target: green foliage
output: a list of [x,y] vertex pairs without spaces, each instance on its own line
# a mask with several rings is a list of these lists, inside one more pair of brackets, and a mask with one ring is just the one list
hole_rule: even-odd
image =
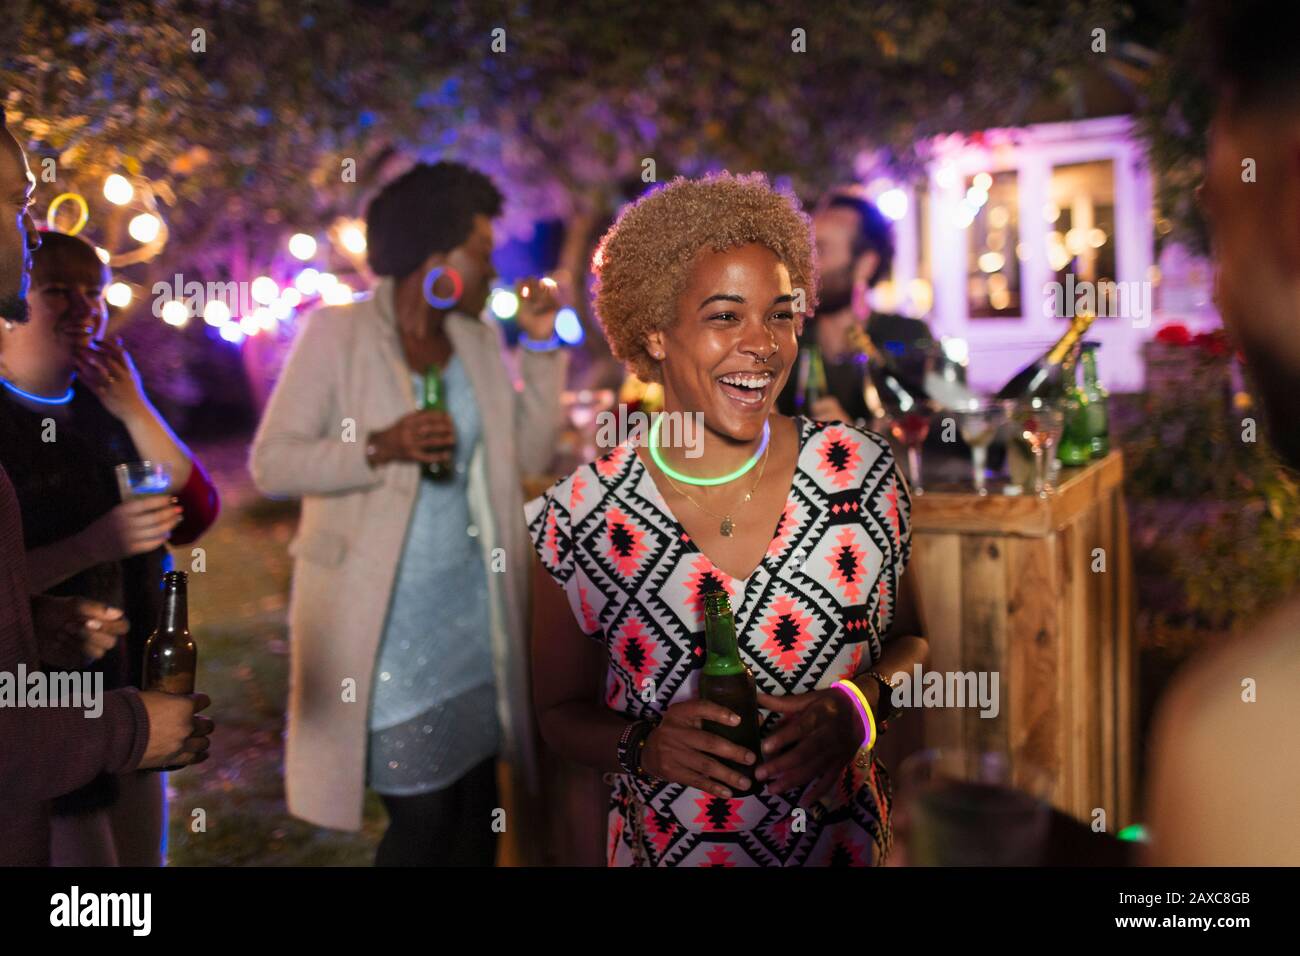
[[[429,3],[425,0],[120,0],[110,6],[81,0],[17,0],[5,9],[17,37],[0,51],[0,74],[14,126],[31,140],[38,154],[58,157],[62,189],[72,185],[93,198],[107,171],[137,167],[177,195],[164,276],[179,268],[259,263],[289,230],[323,225],[339,214],[359,213],[372,186],[408,157],[439,155],[470,160],[498,178],[511,198],[515,227],[542,215],[608,217],[630,190],[640,191],[641,160],[655,157],[659,179],[721,165],[737,170],[764,169],[809,195],[850,176],[863,149],[906,168],[917,140],[935,133],[1017,123],[1035,97],[1065,90],[1096,62],[1089,48],[1093,28],[1116,28],[1124,9],[1112,0],[1042,4],[954,0],[773,6],[768,0],[663,0],[652,7],[610,2]],[[342,181],[340,160],[357,159],[358,182]],[[805,30],[807,53],[791,52],[794,30]],[[505,52],[492,50],[495,28],[505,29]],[[193,30],[204,30],[204,51],[194,51]]]
[[1156,205],[1161,219],[1157,231],[1158,237],[1183,243],[1196,252],[1206,255],[1209,251],[1208,228],[1195,197],[1195,189],[1203,179],[1207,133],[1213,108],[1213,98],[1200,69],[1203,39],[1197,35],[1193,24],[1188,23],[1169,37],[1164,50],[1148,76],[1138,120],[1139,128],[1147,142],[1149,159],[1156,186]]
[[1140,502],[1174,498],[1196,503],[1181,523],[1152,543],[1153,554],[1142,557],[1149,566],[1162,568],[1177,582],[1180,593],[1172,607],[1162,609],[1171,620],[1190,615],[1198,627],[1223,631],[1238,622],[1249,620],[1300,585],[1300,486],[1273,454],[1262,431],[1251,441],[1243,440],[1243,411],[1235,411],[1227,393],[1226,360],[1197,356],[1200,368],[1188,387],[1178,389],[1176,395],[1147,395],[1141,424],[1125,440],[1127,495]]

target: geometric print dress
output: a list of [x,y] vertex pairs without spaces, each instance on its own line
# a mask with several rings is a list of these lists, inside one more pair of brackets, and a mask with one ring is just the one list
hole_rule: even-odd
[[[581,466],[525,505],[526,522],[542,564],[563,589],[581,630],[604,646],[608,659],[603,704],[628,720],[658,720],[670,704],[699,697],[699,674],[704,662],[704,593],[721,588],[729,593],[741,657],[752,670],[758,689],[773,696],[809,692],[870,669],[882,652],[881,641],[893,618],[900,580],[910,555],[910,497],[886,439],[854,425],[796,417],[800,448],[792,485],[764,558],[747,579],[734,578],[716,567],[678,523],[630,441]],[[812,805],[801,801],[805,788],[774,794],[764,785],[752,796],[724,798],[676,782],[649,785],[626,774],[613,774],[607,837],[607,863],[612,866],[865,866],[882,864],[890,849],[890,786],[884,767],[875,759],[864,769],[850,761],[829,793]],[[760,708],[760,734],[767,736],[781,716]]]

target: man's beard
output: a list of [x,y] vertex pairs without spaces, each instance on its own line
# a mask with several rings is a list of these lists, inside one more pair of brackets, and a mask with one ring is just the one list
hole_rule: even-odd
[[1265,431],[1271,444],[1285,465],[1293,469],[1300,469],[1300,376],[1280,359],[1277,349],[1257,348],[1243,342],[1243,350],[1246,360],[1246,373],[1251,384],[1251,389],[1262,405]]
[[829,283],[824,276],[818,297],[818,312],[824,314],[833,314],[849,308],[852,303],[853,292],[851,279],[848,270],[844,270],[844,275],[835,275]]
[[26,297],[14,295],[10,296],[0,297],[0,318],[14,323],[26,323],[29,318],[29,308]]

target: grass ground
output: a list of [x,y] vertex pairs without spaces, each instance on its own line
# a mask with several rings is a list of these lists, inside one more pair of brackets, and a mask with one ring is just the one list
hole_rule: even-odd
[[[285,806],[283,783],[283,738],[288,669],[286,614],[292,562],[286,550],[297,520],[296,503],[266,501],[255,492],[244,469],[245,443],[233,442],[198,450],[222,492],[222,516],[199,544],[205,551],[206,571],[191,574],[190,620],[199,650],[198,688],[213,699],[209,712],[216,722],[211,759],[200,766],[169,775],[169,862],[178,866],[271,866],[369,866],[385,823],[382,807],[372,795],[367,805],[363,830],[355,834],[325,830],[290,817]],[[203,809],[207,830],[193,833],[194,810]],[[177,569],[187,570],[192,555],[176,552]]]

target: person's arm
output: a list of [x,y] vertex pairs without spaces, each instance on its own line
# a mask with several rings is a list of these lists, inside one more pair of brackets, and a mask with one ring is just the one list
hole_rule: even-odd
[[170,542],[176,545],[190,544],[203,535],[217,519],[220,511],[220,499],[215,485],[199,461],[193,458],[189,478],[177,494],[182,513],[182,520],[172,532]]
[[326,310],[309,315],[274,389],[253,442],[249,466],[254,483],[263,494],[283,496],[336,493],[362,490],[378,485],[382,478],[367,459],[368,423],[344,420],[348,413],[337,405],[337,393],[344,364],[352,358],[337,332],[340,323],[356,321]]
[[534,705],[541,736],[552,749],[570,760],[606,772],[620,772],[616,756],[619,738],[629,721],[599,704],[600,688],[607,664],[604,650],[580,629],[561,587],[535,559],[532,563],[532,597],[531,652]]
[[109,691],[102,698],[103,712],[96,717],[86,716],[87,707],[0,708],[0,800],[37,801],[51,799],[81,787],[102,773],[123,773],[139,767],[149,741],[149,717],[137,691],[130,689]]
[[540,352],[524,348],[520,363],[524,389],[515,396],[515,432],[520,475],[524,476],[542,473],[554,458],[557,440],[564,424],[564,411],[561,404],[561,394],[564,388],[568,365],[568,350],[561,348]]
[[900,576],[896,610],[888,632],[884,638],[881,657],[872,665],[853,677],[851,681],[862,690],[876,713],[882,713],[880,697],[881,687],[879,681],[868,675],[871,670],[890,680],[897,671],[911,675],[915,664],[919,663],[924,667],[929,658],[928,642],[923,635],[923,628],[916,595],[914,571],[909,571]]

